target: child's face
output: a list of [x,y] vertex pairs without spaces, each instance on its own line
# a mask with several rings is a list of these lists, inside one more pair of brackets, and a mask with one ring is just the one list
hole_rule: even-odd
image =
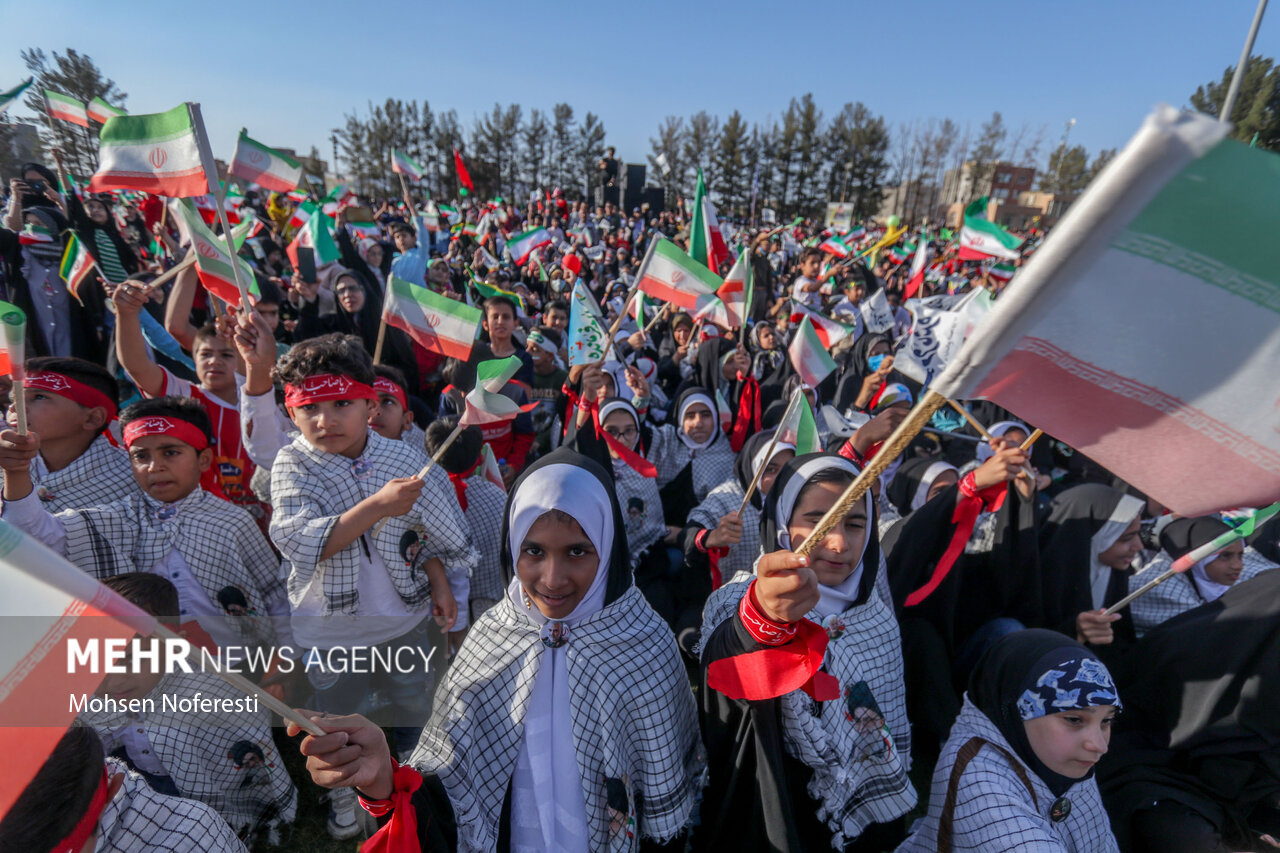
[[1023,722],[1033,752],[1051,771],[1070,778],[1082,778],[1108,750],[1112,722],[1117,710],[1112,706],[1097,706],[1084,709],[1063,711]]
[[201,474],[210,467],[212,460],[212,449],[197,451],[190,445],[166,435],[147,435],[139,438],[130,446],[128,452],[135,480],[143,491],[154,499],[166,503],[171,503],[184,498],[199,486]]
[[[638,436],[638,432],[634,419],[625,411],[613,411],[605,418],[601,425],[605,432],[629,449],[633,449]],[[612,458],[618,458],[618,454],[610,446],[608,450]]]
[[[89,414],[94,411],[67,398],[39,388],[24,388],[24,395],[26,404],[28,427],[39,435],[42,443],[95,435],[105,422],[105,413],[91,419]],[[16,424],[16,415],[10,406],[8,420],[11,425]]]
[[514,314],[508,306],[502,304],[498,304],[485,308],[484,327],[494,342],[504,342],[510,339],[515,323]]
[[1142,548],[1142,543],[1140,533],[1140,518],[1135,518],[1130,524],[1124,533],[1109,547],[1100,554],[1098,558],[1101,563],[1114,569],[1123,570],[1129,567],[1133,559]]
[[1205,564],[1205,573],[1213,582],[1229,586],[1234,585],[1239,579],[1243,569],[1243,542],[1237,541],[1219,553],[1217,557]]
[[758,490],[762,498],[767,496],[778,474],[794,456],[794,451],[785,449],[775,453],[773,457],[765,466],[758,484]]
[[235,388],[235,374],[236,356],[234,348],[221,337],[201,338],[193,353],[197,378],[203,387],[212,391],[220,391]]
[[526,594],[543,615],[550,619],[562,619],[570,615],[589,589],[597,573],[600,558],[589,538],[575,520],[556,512],[548,512],[535,521],[526,535],[516,559],[516,572]]
[[371,400],[358,399],[354,400],[331,400],[313,403],[288,409],[290,416],[308,442],[322,451],[342,455],[355,460],[363,451],[367,438],[367,430],[376,404]]
[[279,306],[275,303],[258,303],[255,307],[273,333],[277,330],[280,321]]
[[700,444],[711,438],[715,425],[713,414],[705,404],[696,403],[689,406],[681,420],[683,432],[693,441]]
[[547,325],[560,331],[564,331],[568,328],[569,318],[567,313],[558,308],[548,309],[545,315],[545,320]]
[[818,275],[821,263],[821,258],[817,256],[811,256],[802,261],[799,266],[801,274],[806,277],[812,279]]
[[526,344],[526,350],[533,359],[535,369],[541,371],[548,370],[552,363],[552,355],[533,342]]
[[[822,585],[834,587],[845,581],[856,567],[863,549],[867,522],[864,501],[857,501],[846,515],[842,523],[835,526],[810,554],[811,566]],[[816,526],[818,522],[838,500],[845,488],[838,483],[824,482],[811,485],[804,489],[794,509],[787,528],[794,548],[798,546]]]
[[380,435],[388,439],[399,440],[412,421],[412,412],[402,408],[396,397],[392,395],[379,393],[379,399],[378,406],[374,407],[368,421],[368,425]]
[[[165,672],[157,665],[154,673],[149,662],[133,660],[133,644],[128,644],[124,656],[117,662],[129,672],[111,673],[104,677],[95,692],[99,696],[109,696],[113,699],[140,699],[156,688]],[[138,636],[137,639],[146,647],[149,638]]]

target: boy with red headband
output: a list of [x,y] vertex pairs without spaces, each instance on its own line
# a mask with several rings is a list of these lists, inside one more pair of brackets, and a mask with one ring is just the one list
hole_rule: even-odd
[[[41,436],[40,454],[30,463],[30,476],[42,505],[51,512],[88,507],[110,502],[137,491],[126,453],[111,443],[107,433],[117,414],[118,383],[104,367],[76,358],[41,357],[28,360],[26,364],[27,375],[24,383],[28,428]],[[16,450],[13,445],[0,440],[0,458]]]
[[370,427],[385,438],[404,441],[408,446],[419,450],[423,448],[423,431],[414,422],[414,414],[409,404],[407,390],[407,383],[403,375],[397,368],[385,365],[374,365],[375,377],[374,388],[378,396],[378,403],[369,421]]
[[[330,667],[307,667],[318,710],[345,715],[358,709],[376,683],[382,683],[391,702],[388,712],[397,751],[406,754],[413,748],[428,714],[430,685],[428,624],[432,617],[443,631],[455,625],[458,608],[445,573],[469,575],[479,558],[447,477],[438,465],[418,480],[422,453],[369,429],[369,418],[378,404],[372,360],[356,337],[329,334],[298,343],[275,365],[274,378],[285,386],[285,406],[300,435],[276,453],[271,469],[272,540],[284,556],[294,632],[309,661],[322,658]],[[408,647],[422,650],[422,665],[377,673],[343,663],[349,658],[402,653]],[[339,838],[354,834],[354,797],[331,797],[330,833]]]
[[271,615],[279,645],[292,645],[288,604],[278,562],[253,518],[243,509],[211,495],[200,487],[201,474],[212,464],[209,418],[202,407],[193,400],[173,397],[137,402],[122,412],[123,438],[140,492],[94,507],[48,513],[34,492],[28,466],[41,447],[40,433],[31,430],[25,437],[12,430],[0,431],[0,440],[14,449],[0,457],[5,472],[3,517],[38,539],[99,580],[135,570],[157,573],[169,578],[179,590],[181,624],[197,623],[217,646],[242,646],[238,620],[219,603],[219,594],[230,588],[239,591],[255,611]]
[[39,771],[0,820],[0,850],[34,853],[92,853],[96,851],[147,851],[151,853],[246,853],[246,848],[213,809],[199,801],[155,793],[141,776],[130,771],[124,763],[105,757],[101,741],[90,727],[73,726],[65,733]]

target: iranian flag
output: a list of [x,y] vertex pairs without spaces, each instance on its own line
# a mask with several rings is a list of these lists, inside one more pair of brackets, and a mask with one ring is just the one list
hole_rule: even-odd
[[478,309],[403,280],[393,275],[389,279],[384,303],[383,318],[388,325],[402,330],[424,349],[464,361],[468,360],[481,323],[482,312]]
[[73,232],[69,239],[62,258],[59,274],[65,282],[68,290],[78,301],[82,302],[78,292],[81,285],[94,271],[94,263],[89,251]]
[[987,272],[988,277],[994,280],[1002,282],[1007,282],[1011,280],[1015,273],[1017,268],[1011,263],[1000,263],[991,267]]
[[474,185],[469,175],[469,173],[458,150],[455,147],[453,151],[454,155],[455,167],[460,187],[460,195],[464,197],[471,193],[474,193]]
[[87,117],[101,124],[105,124],[111,118],[127,115],[127,111],[112,106],[100,97],[95,97],[87,106]]
[[777,440],[780,445],[789,445],[797,456],[822,451],[821,444],[814,414],[803,388],[798,388],[793,391],[792,397],[777,428]]
[[845,233],[841,236],[844,242],[851,245],[866,236],[866,230],[865,226],[858,226]]
[[[936,382],[935,390],[950,399],[988,398],[1072,446],[1182,516],[1197,516],[1233,506],[1267,506],[1280,499],[1280,397],[1280,245],[1274,238],[1275,204],[1280,195],[1280,176],[1274,154],[1227,139],[1230,126],[1201,115],[1162,107],[1152,114],[1122,153],[1108,165],[1019,272],[1019,287],[1008,289]],[[1231,330],[1215,337],[1210,358],[1203,345],[1205,329]]]
[[796,335],[789,346],[790,361],[805,385],[815,388],[836,369],[836,364],[829,354],[822,340],[809,317],[805,316],[797,330]]
[[686,310],[696,310],[701,297],[714,296],[723,283],[722,279],[703,264],[686,254],[670,240],[659,236],[651,245],[637,274],[640,290],[661,301],[673,303]]
[[21,232],[18,232],[18,238],[19,244],[25,246],[29,245],[46,244],[54,242],[55,238],[53,232],[43,226],[27,223]]
[[45,88],[46,110],[49,116],[69,122],[84,127],[89,127],[89,122],[85,104],[73,98]]
[[929,253],[928,243],[922,234],[914,255],[908,280],[902,297],[903,301],[915,297],[920,291],[924,283],[925,273]]
[[302,228],[313,216],[319,209],[319,205],[311,201],[304,201],[295,208],[287,224],[287,227],[294,230]]
[[507,239],[506,245],[515,264],[521,266],[527,263],[530,255],[538,249],[551,244],[553,240],[547,230],[539,227],[513,236]]
[[30,76],[26,81],[5,92],[0,92],[0,117],[2,117],[9,107],[33,84],[34,78]]
[[314,250],[314,260],[317,268],[340,259],[340,253],[330,229],[330,224],[326,216],[314,216],[309,217],[285,249],[294,269],[298,269],[298,257],[297,252],[299,248],[310,248]]
[[393,147],[391,151],[391,168],[393,173],[401,174],[415,181],[420,181],[426,173],[423,166],[403,152]]
[[903,243],[892,247],[889,251],[889,256],[893,263],[899,265],[906,261],[916,249],[916,245],[909,243]]
[[726,276],[723,283],[717,291],[717,295],[727,311],[730,328],[739,328],[743,326],[749,314],[754,297],[754,284],[749,252],[744,249],[739,255],[737,260]]
[[842,259],[850,257],[853,253],[853,249],[846,243],[844,238],[833,235],[820,244],[818,248],[823,252]]
[[986,215],[988,199],[984,196],[971,204],[964,212],[964,221],[960,236],[958,257],[962,260],[984,260],[991,258],[1010,260],[1018,260],[1021,241],[995,223],[988,221]]
[[0,726],[5,727],[6,781],[0,788],[0,814],[5,814],[35,775],[75,717],[67,697],[94,693],[103,677],[101,663],[94,673],[89,665],[70,665],[72,651],[108,640],[129,641],[136,634],[149,635],[158,627],[155,619],[61,557],[5,521],[0,521],[0,600],[6,601],[3,639],[0,649]]
[[100,132],[99,168],[89,181],[89,191],[96,192],[119,189],[140,190],[173,198],[183,198],[210,193],[209,180],[203,167],[196,129],[188,105],[182,104],[164,113],[113,117],[104,124]]
[[689,231],[689,256],[717,274],[722,264],[731,258],[731,254],[727,246],[717,218],[714,206],[708,197],[701,169],[699,168],[691,223]]
[[252,295],[261,296],[253,272],[248,262],[228,249],[227,239],[214,235],[188,203],[175,202],[170,204],[170,209],[178,214],[180,228],[189,238],[194,252],[200,281],[209,292],[233,308],[240,308],[241,298],[233,262],[239,265],[241,278]]
[[465,396],[465,412],[458,422],[463,425],[480,425],[512,420],[522,413],[530,411],[538,405],[537,400],[523,407],[500,392],[521,368],[522,363],[517,356],[513,355],[503,359],[493,359],[480,362],[476,369],[477,380],[475,388]]
[[796,300],[791,300],[792,310],[790,316],[790,323],[795,324],[807,319],[810,323],[825,349],[829,350],[848,337],[856,332],[856,325],[842,323],[809,308]]
[[230,174],[255,183],[266,190],[276,192],[288,192],[296,188],[302,176],[301,163],[249,137],[243,128],[239,135],[233,159],[228,170]]

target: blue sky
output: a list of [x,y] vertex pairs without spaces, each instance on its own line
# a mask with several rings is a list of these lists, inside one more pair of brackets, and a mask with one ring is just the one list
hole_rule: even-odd
[[[1080,0],[1071,4],[1044,0],[888,3],[851,2],[811,6],[782,2],[632,2],[457,3],[338,0],[180,3],[43,0],[38,4],[0,0],[9,49],[0,55],[0,90],[27,76],[17,52],[23,46],[86,51],[127,93],[130,112],[160,111],[186,99],[201,102],[217,156],[227,157],[241,125],[266,144],[331,153],[328,137],[346,113],[387,97],[427,99],[434,110],[456,108],[464,125],[499,102],[548,109],[559,100],[600,116],[622,159],[642,163],[661,119],[705,109],[724,118],[736,107],[748,121],[766,121],[784,110],[789,98],[810,91],[829,117],[848,101],[861,101],[891,124],[948,116],[975,129],[997,109],[1011,126],[1046,127],[1045,154],[1059,141],[1065,121],[1077,118],[1070,140],[1090,150],[1121,146],[1156,102],[1185,106],[1190,92],[1237,61],[1256,0]],[[1280,9],[1272,7],[1254,51],[1280,57]]]

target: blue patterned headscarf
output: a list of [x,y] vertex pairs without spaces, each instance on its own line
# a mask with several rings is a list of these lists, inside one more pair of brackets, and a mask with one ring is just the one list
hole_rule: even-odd
[[1122,707],[1115,687],[1108,670],[1099,659],[1087,657],[1055,664],[1038,676],[1034,684],[1025,689],[1017,701],[1017,708],[1021,719],[1025,721],[1068,710],[1102,706]]

